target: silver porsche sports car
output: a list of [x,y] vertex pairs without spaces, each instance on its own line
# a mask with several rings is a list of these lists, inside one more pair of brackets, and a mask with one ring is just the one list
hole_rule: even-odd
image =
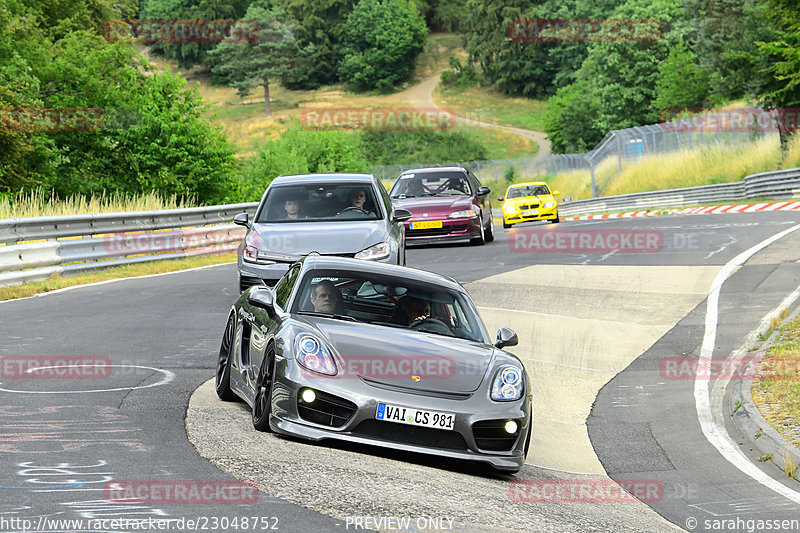
[[273,288],[252,286],[233,305],[222,340],[216,374],[216,392],[222,400],[244,399],[251,407],[254,428],[312,440],[335,439],[487,463],[501,471],[516,473],[524,464],[531,433],[530,381],[520,360],[503,348],[517,344],[517,335],[503,327],[492,342],[468,293],[455,280],[413,268],[354,259],[311,255],[292,265]]

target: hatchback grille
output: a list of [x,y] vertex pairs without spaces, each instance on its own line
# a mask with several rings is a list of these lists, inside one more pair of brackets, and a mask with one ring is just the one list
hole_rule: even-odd
[[506,418],[499,420],[493,420],[479,421],[472,425],[473,436],[475,440],[477,447],[486,451],[510,451],[514,446],[519,436],[519,428],[515,434],[511,435],[506,432],[505,426],[508,421]]
[[411,237],[436,236],[441,236],[448,235],[452,229],[448,226],[441,228],[436,228],[413,230],[406,230],[406,236]]
[[310,404],[303,401],[298,397],[297,403],[298,415],[303,419],[314,423],[331,427],[341,427],[347,423],[356,411],[357,406],[349,401],[330,394],[315,390],[316,396],[315,400]]
[[467,450],[467,444],[461,435],[454,431],[412,426],[403,424],[373,420],[364,420],[352,432],[353,434],[367,437],[376,438],[387,441],[412,445],[452,450]]
[[533,204],[521,205],[520,204],[520,208],[523,209],[532,209],[537,208],[541,205],[538,203]]

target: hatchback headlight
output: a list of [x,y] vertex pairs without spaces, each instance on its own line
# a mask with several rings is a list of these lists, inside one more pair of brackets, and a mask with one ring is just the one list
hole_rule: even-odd
[[382,242],[358,252],[355,256],[355,258],[369,260],[380,260],[389,257],[390,253],[390,248],[387,242]]
[[315,336],[308,334],[301,334],[296,339],[296,358],[299,364],[303,367],[314,372],[327,375],[334,375],[338,372],[331,353],[324,346]]
[[452,212],[449,214],[448,218],[471,218],[477,216],[476,212],[470,209],[468,210],[463,210]]
[[512,401],[520,399],[524,391],[523,374],[522,370],[518,366],[508,364],[500,367],[495,376],[491,391],[491,399],[497,401]]
[[258,233],[255,231],[250,231],[247,235],[245,241],[245,245],[243,253],[243,260],[249,262],[256,262],[258,259],[258,252],[261,245],[261,240]]
[[555,206],[557,202],[553,201],[549,201],[545,203],[544,207],[547,208],[551,208]]
[[507,213],[513,213],[519,211],[518,207],[516,205],[510,204],[512,205],[507,205],[503,206],[503,211]]

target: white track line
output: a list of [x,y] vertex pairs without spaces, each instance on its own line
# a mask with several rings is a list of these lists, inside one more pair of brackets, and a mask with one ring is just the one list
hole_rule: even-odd
[[[800,493],[789,488],[771,477],[757,467],[745,456],[720,424],[715,423],[710,400],[709,381],[698,375],[695,382],[694,391],[698,420],[705,437],[720,453],[730,463],[757,482],[796,503],[800,503]],[[762,249],[783,237],[800,229],[800,225],[796,225],[770,237],[738,255],[726,264],[716,277],[708,296],[705,323],[705,330],[698,367],[710,368],[716,337],[718,315],[719,293],[724,282],[737,268]]]

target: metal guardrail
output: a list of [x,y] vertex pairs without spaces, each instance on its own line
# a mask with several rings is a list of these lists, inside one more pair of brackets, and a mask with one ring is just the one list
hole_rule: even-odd
[[234,215],[241,212],[254,213],[258,202],[207,207],[153,211],[22,218],[0,220],[0,272],[0,286],[11,285],[46,279],[54,274],[78,272],[127,264],[205,254],[230,252],[236,249],[245,232],[244,228],[229,223]]
[[559,214],[563,216],[572,216],[627,209],[644,209],[674,207],[685,207],[712,202],[731,202],[742,201],[752,198],[766,196],[777,199],[785,199],[800,198],[800,168],[761,173],[748,176],[739,182],[692,187],[605,197],[561,203],[559,207]]
[[[244,228],[229,223],[234,215],[244,211],[253,214],[258,203],[245,203],[196,208],[155,211],[6,219],[0,221],[0,286],[16,284],[45,279],[56,273],[69,273],[120,265],[203,254],[228,252],[236,249],[245,232]],[[777,199],[800,198],[800,168],[750,175],[740,182],[606,197],[562,203],[559,207],[559,215],[570,216],[632,208],[684,207],[711,202],[733,202],[766,195]]]

